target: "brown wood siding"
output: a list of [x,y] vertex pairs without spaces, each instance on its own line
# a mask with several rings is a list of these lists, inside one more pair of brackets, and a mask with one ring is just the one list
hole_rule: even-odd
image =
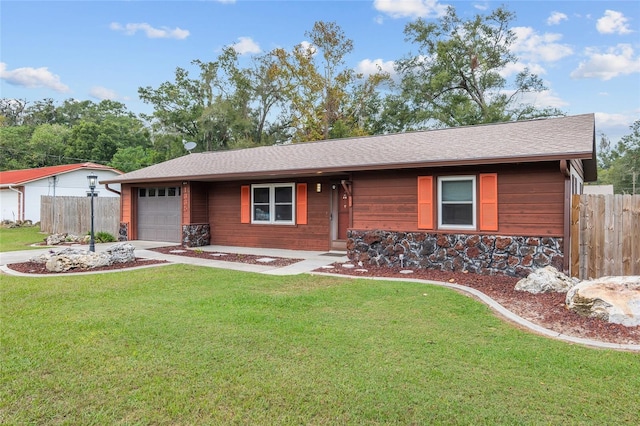
[[[472,168],[450,168],[353,174],[353,228],[359,230],[418,231],[417,222],[417,177],[431,175],[435,178],[439,176],[462,175],[485,173],[498,173],[498,231],[491,233],[507,235],[544,236],[563,237],[564,178],[560,172],[558,164],[554,162],[534,165],[504,166]],[[437,217],[437,194],[434,193],[434,213]],[[440,232],[451,232],[449,229]]]
[[189,185],[189,203],[187,209],[187,213],[184,219],[185,224],[198,224],[209,223],[208,200],[209,192],[209,188],[206,183],[192,182]]
[[562,237],[564,233],[564,177],[561,173],[557,163],[547,163],[537,167],[524,165],[516,169],[509,168],[498,175],[498,197],[500,233],[506,235],[522,235]]
[[121,222],[131,223],[132,213],[132,195],[133,193],[131,185],[123,184],[121,187]]
[[[331,192],[328,180],[299,180],[295,183],[308,183],[308,196],[307,200],[308,216],[308,225],[262,225],[242,224],[240,216],[241,212],[241,186],[257,182],[215,183],[209,184],[208,209],[209,213],[208,220],[211,226],[211,244],[218,245],[277,248],[307,250],[330,250],[330,196]],[[317,193],[315,189],[318,182],[322,182],[322,192]],[[264,183],[274,183],[278,181],[271,182],[264,181]]]
[[121,184],[120,209],[120,221],[128,224],[128,233],[127,237],[130,241],[136,238],[136,231],[134,228],[136,222],[134,209],[135,203],[134,199],[135,193],[135,189],[129,184]]

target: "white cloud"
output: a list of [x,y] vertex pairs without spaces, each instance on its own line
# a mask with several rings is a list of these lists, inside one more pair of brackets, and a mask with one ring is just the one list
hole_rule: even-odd
[[89,95],[94,98],[101,100],[115,100],[119,98],[116,92],[110,89],[100,86],[95,86],[90,89]]
[[605,34],[628,34],[632,32],[628,25],[628,19],[620,12],[615,11],[611,10],[606,10],[604,16],[598,19],[596,24],[596,28],[600,33]]
[[379,11],[385,13],[393,18],[415,18],[419,17],[424,18],[431,18],[445,16],[448,5],[444,4],[440,4],[437,0],[374,0],[374,8]]
[[525,104],[529,104],[533,105],[538,108],[561,108],[569,105],[569,103],[561,98],[551,90],[545,90],[541,92],[526,93],[520,94],[519,100]]
[[614,113],[596,112],[595,117],[596,129],[598,133],[603,132],[614,145],[621,137],[630,133],[630,127],[638,117],[638,111],[626,113]]
[[372,60],[368,59],[364,59],[357,64],[356,68],[356,72],[361,73],[365,76],[368,76],[376,73],[381,70],[388,73],[392,76],[395,74],[394,65],[394,61],[384,61],[381,59],[376,59]]
[[0,66],[0,79],[4,80],[13,85],[29,88],[38,88],[45,87],[61,93],[65,93],[70,91],[69,87],[61,82],[59,76],[50,72],[47,67],[35,68],[29,67],[17,68],[13,70],[7,70],[7,64],[1,61]]
[[585,53],[588,57],[588,60],[579,64],[578,68],[573,71],[570,76],[577,79],[584,78],[598,78],[605,81],[621,75],[625,75],[635,73],[640,73],[640,57],[634,57],[634,52],[631,44],[619,44],[615,47],[609,48],[606,53],[600,53],[597,49],[591,48],[586,49]]
[[523,59],[532,61],[555,62],[574,53],[570,45],[556,43],[562,39],[562,35],[557,33],[551,33],[537,34],[533,28],[529,27],[516,27],[511,28],[517,37],[511,48],[513,52]]
[[595,112],[596,119],[596,123],[600,126],[607,127],[612,127],[623,126],[628,128],[633,121],[637,119],[637,116],[633,114],[613,114],[601,112]]
[[472,6],[476,9],[483,11],[490,9],[488,8],[490,7],[488,2],[483,2],[485,3],[476,3]]
[[568,16],[565,14],[560,12],[554,11],[553,11],[549,17],[547,19],[547,25],[556,25],[560,24],[563,20],[568,20]]
[[239,41],[231,46],[237,53],[241,55],[248,54],[256,54],[261,52],[260,46],[249,37],[239,37],[238,39]]
[[374,20],[375,23],[380,25],[384,23],[384,17],[381,15],[379,15],[375,17]]
[[317,53],[317,48],[311,43],[307,41],[302,41],[297,47],[298,51],[303,51],[301,52],[307,53],[307,52],[311,54],[311,56],[315,56]]
[[184,30],[178,27],[171,29],[167,27],[155,28],[146,23],[129,23],[124,26],[116,22],[110,23],[110,29],[122,32],[127,35],[133,35],[139,31],[143,31],[148,38],[168,38],[181,40],[187,38],[190,34],[189,30]]
[[512,75],[516,75],[528,68],[529,72],[537,75],[543,75],[547,73],[545,68],[540,65],[535,63],[530,63],[518,62],[516,63],[508,63],[499,73],[501,76],[506,78]]

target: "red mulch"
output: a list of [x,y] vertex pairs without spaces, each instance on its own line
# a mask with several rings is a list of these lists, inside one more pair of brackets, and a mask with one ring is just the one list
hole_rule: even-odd
[[[185,256],[205,259],[223,261],[265,265],[277,267],[283,267],[300,261],[303,259],[284,258],[268,256],[264,256],[244,254],[228,253],[205,251],[194,249],[186,249],[180,246],[169,246],[150,249],[150,250],[169,255]],[[267,257],[274,260],[269,262],[261,262],[257,259],[262,259]],[[182,252],[172,252],[177,250]]]
[[[91,269],[71,269],[63,273],[93,272],[118,270],[156,264],[169,263],[163,260],[146,259],[142,258],[136,258],[135,261],[114,264],[109,266],[98,267]],[[20,263],[8,264],[7,267],[15,271],[28,274],[49,274],[53,275],[60,274],[57,272],[53,272],[46,269],[44,264],[33,262],[24,262]]]

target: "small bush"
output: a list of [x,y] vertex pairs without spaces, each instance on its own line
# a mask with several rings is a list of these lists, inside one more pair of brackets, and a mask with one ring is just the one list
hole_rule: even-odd
[[100,231],[95,234],[95,241],[100,243],[115,242],[117,241],[115,237],[111,234],[107,232],[104,232]]

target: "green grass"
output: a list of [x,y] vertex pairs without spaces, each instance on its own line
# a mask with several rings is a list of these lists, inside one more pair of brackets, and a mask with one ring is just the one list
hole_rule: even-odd
[[21,250],[32,249],[31,244],[43,242],[47,235],[47,234],[40,232],[39,226],[24,226],[26,227],[10,228],[4,228],[0,227],[0,252],[4,252]]
[[640,355],[632,353],[592,349],[548,339],[522,331],[496,318],[484,304],[447,289],[428,285],[309,276],[278,277],[180,265],[100,275],[35,278],[1,277],[1,341],[0,424],[519,424],[636,424],[640,410]]

